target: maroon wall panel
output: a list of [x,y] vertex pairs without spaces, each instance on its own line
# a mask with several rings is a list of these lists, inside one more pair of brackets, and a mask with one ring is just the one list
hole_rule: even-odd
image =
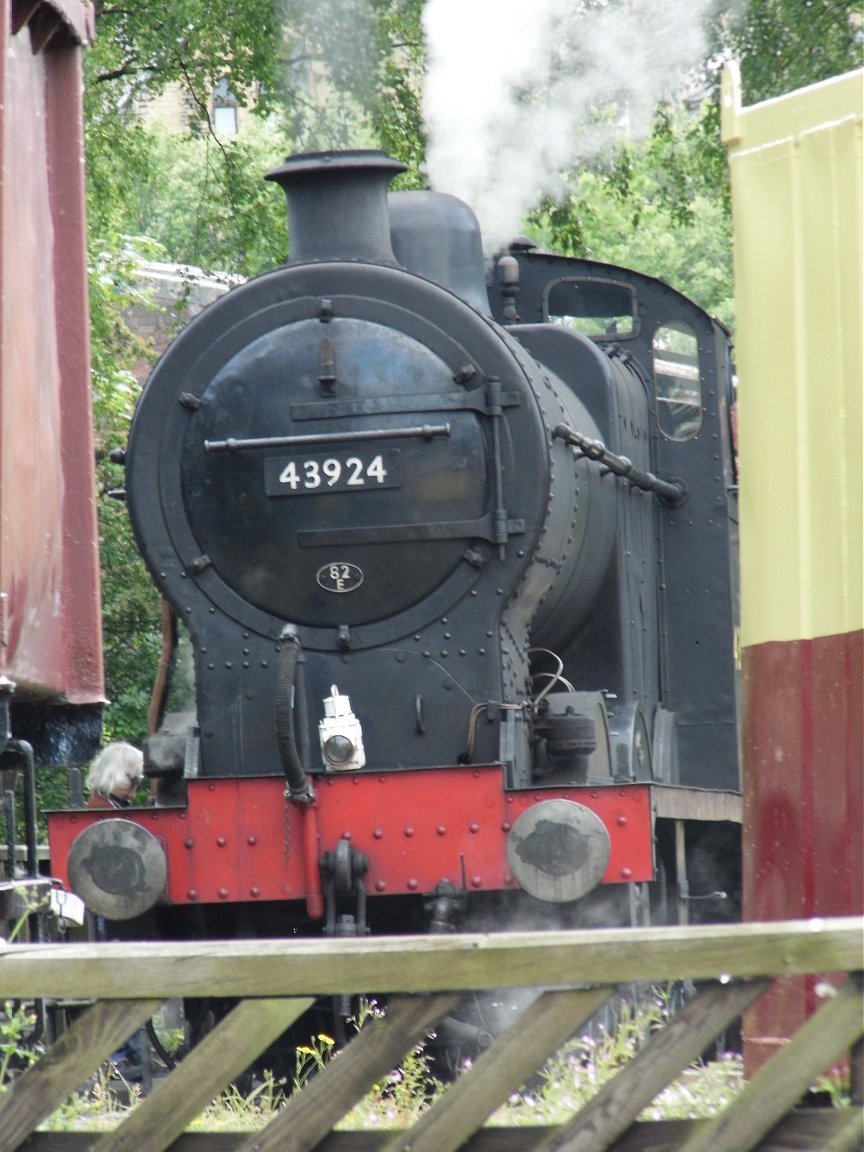
[[90,389],[83,170],[81,39],[88,34],[91,7],[77,0],[26,5],[4,1],[0,37],[0,92],[3,108],[0,142],[0,498],[0,671],[17,684],[16,699],[47,697],[73,704],[98,703],[103,695],[98,559]]
[[[861,821],[864,814],[864,633],[859,631],[808,640],[764,643],[745,650],[743,661],[745,704],[745,756],[748,769],[744,821],[745,920],[777,920],[864,914],[864,840]],[[822,984],[831,984],[830,974],[805,981],[790,981],[758,1002],[748,1015],[748,1072],[752,1072],[816,1008]]]

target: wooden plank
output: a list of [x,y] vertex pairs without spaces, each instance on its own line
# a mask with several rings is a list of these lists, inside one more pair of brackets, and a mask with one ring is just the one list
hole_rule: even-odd
[[131,1000],[101,1001],[86,1009],[39,1061],[30,1067],[0,1098],[0,1129],[3,1152],[14,1152],[42,1120],[63,1103],[88,1076],[150,1018],[162,1002],[149,999]]
[[862,974],[853,974],[796,1033],[792,1040],[778,1051],[759,1071],[730,1106],[685,1144],[685,1152],[741,1152],[758,1145],[759,1140],[794,1106],[815,1079],[864,1034],[864,1016],[862,1012]]
[[[789,1115],[759,1146],[759,1152],[828,1152],[833,1136],[849,1123],[849,1110],[815,1109]],[[673,1120],[635,1124],[608,1152],[679,1152],[689,1135],[704,1125],[706,1121]],[[464,1145],[464,1152],[535,1152],[538,1145],[550,1132],[549,1127],[521,1127],[516,1129],[484,1128]],[[315,1152],[383,1152],[384,1142],[391,1138],[392,1131],[340,1131],[326,1136]],[[249,1133],[183,1133],[171,1147],[171,1152],[238,1152],[249,1140]],[[91,1152],[94,1133],[53,1133],[39,1132],[32,1136],[24,1152]],[[410,1130],[404,1130],[405,1143],[410,1142]]]
[[318,1146],[336,1124],[372,1086],[395,1068],[410,1049],[424,1038],[439,1019],[458,1003],[459,997],[452,994],[434,996],[400,997],[391,1000],[385,1017],[373,1018],[352,1041],[292,1098],[263,1132],[257,1133],[241,1146],[242,1152],[305,1152]]
[[[824,1152],[833,1135],[844,1126],[843,1113],[829,1108],[799,1112],[789,1116],[758,1144],[757,1152]],[[673,1121],[645,1122],[634,1125],[608,1152],[682,1152],[688,1139],[704,1130],[709,1120],[677,1120]],[[534,1144],[530,1152],[537,1152]]]
[[864,1107],[864,1038],[854,1045],[850,1054],[850,1086],[852,1103]]
[[769,979],[747,984],[718,984],[704,989],[681,1009],[617,1075],[568,1123],[539,1147],[538,1152],[591,1152],[610,1147],[634,1122],[643,1109],[686,1067],[693,1062],[720,1032],[760,995],[772,983]]
[[267,999],[242,1001],[206,1035],[166,1079],[124,1119],[122,1123],[95,1143],[93,1152],[163,1152],[206,1107],[211,1100],[235,1078],[243,1073],[256,1058],[315,1002],[311,997],[291,999]]
[[[26,845],[20,844],[16,844],[14,852],[14,861],[21,863],[26,862],[27,856],[27,850]],[[49,853],[49,848],[47,844],[37,844],[37,861],[42,862],[48,862],[50,858]],[[8,844],[4,843],[0,845],[0,864],[5,864],[9,856],[9,849]]]
[[820,1146],[823,1152],[860,1152],[864,1147],[864,1109],[857,1106],[848,1110],[845,1124],[835,1132],[831,1136],[827,1141]]
[[676,785],[654,784],[650,786],[652,808],[656,817],[666,819],[710,821],[725,821],[741,824],[743,811],[742,797],[740,793],[693,788]]
[[[601,988],[572,991],[546,993],[480,1056],[468,1073],[461,1076],[449,1089],[415,1124],[410,1133],[410,1152],[454,1152],[481,1126],[491,1113],[533,1074],[544,1060],[560,1048],[580,1026],[602,1007],[614,989]],[[406,1142],[403,1134],[397,1134],[384,1146],[385,1152],[402,1152]]]
[[149,942],[55,945],[19,944],[0,952],[0,996],[13,998],[50,997],[98,997],[110,994],[119,960],[127,977],[125,984],[145,997],[220,996],[233,997],[336,994],[344,991],[407,992],[523,986],[570,987],[579,984],[662,982],[683,978],[708,981],[725,973],[732,977],[853,970],[859,967],[864,941],[864,917],[828,920],[616,929],[564,932],[436,935],[328,940],[306,939],[165,943]]

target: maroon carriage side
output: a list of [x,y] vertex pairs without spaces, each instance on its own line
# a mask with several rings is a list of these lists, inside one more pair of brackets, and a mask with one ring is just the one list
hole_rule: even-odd
[[[98,745],[104,700],[90,380],[83,160],[82,50],[93,33],[92,5],[81,0],[43,0],[34,4],[3,0],[0,27],[0,328],[0,671],[4,714],[0,726],[0,772],[4,793],[19,791],[18,773],[23,771],[27,808],[32,817],[33,770],[42,763],[68,767],[86,761]],[[35,874],[35,829],[28,828],[28,871]]]

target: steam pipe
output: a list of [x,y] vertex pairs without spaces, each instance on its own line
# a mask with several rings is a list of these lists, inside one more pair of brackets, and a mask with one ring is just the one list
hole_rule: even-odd
[[306,153],[289,156],[282,166],[267,174],[265,178],[279,184],[288,196],[290,264],[317,261],[353,260],[399,266],[391,245],[387,190],[391,178],[405,170],[405,165],[376,150]]
[[310,804],[314,798],[314,790],[301,761],[295,737],[297,670],[301,655],[301,644],[295,628],[287,624],[282,633],[276,699],[276,732],[279,751],[288,787],[288,796],[293,803]]
[[159,665],[148,712],[148,735],[156,734],[164,717],[168,695],[175,670],[178,641],[178,629],[177,618],[166,598],[162,597],[162,646]]
[[296,717],[299,710],[305,717],[305,682],[300,670],[303,659],[302,648],[296,628],[290,624],[283,627],[276,701],[277,742],[287,782],[286,797],[301,808],[302,832],[302,845],[307,913],[311,919],[321,919],[324,913],[324,903],[319,872],[320,833],[318,812],[313,785],[303,766],[304,759],[309,753],[308,733],[301,727],[301,751],[298,747],[295,734]]

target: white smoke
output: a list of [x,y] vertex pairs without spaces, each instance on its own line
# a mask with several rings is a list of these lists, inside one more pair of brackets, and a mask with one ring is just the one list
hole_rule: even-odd
[[524,215],[546,196],[562,192],[562,173],[583,159],[605,151],[623,135],[638,137],[648,131],[658,99],[675,91],[702,61],[706,50],[702,21],[711,0],[480,0],[426,0],[423,17],[427,54],[427,72],[424,88],[424,114],[428,135],[427,166],[431,187],[462,197],[478,214],[488,251],[500,246],[521,231]]

